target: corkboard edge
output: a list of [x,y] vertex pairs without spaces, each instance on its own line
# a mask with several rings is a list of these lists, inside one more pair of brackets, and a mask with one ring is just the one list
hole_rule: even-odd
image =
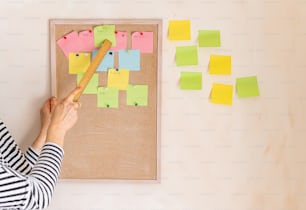
[[132,182],[141,183],[157,183],[157,184],[161,182],[161,83],[162,79],[161,75],[162,63],[162,19],[49,19],[49,34],[50,60],[51,86],[51,95],[55,97],[57,93],[56,78],[57,78],[56,71],[56,47],[55,26],[69,24],[73,25],[82,24],[93,24],[97,25],[102,23],[105,24],[158,24],[158,46],[157,83],[156,85],[157,89],[157,142],[157,146],[156,150],[157,154],[157,170],[156,179],[152,180],[137,180],[103,179],[60,179],[61,182],[97,182],[95,181],[104,182],[111,182],[128,183]]

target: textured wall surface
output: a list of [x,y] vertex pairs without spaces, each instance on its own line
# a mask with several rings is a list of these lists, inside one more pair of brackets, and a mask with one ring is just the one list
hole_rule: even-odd
[[[49,52],[48,33],[48,19],[53,18],[162,18],[164,22],[163,44],[162,95],[162,115],[161,184],[152,184],[93,181],[60,181],[56,189],[53,201],[49,209],[56,210],[306,210],[306,125],[303,121],[306,117],[306,25],[306,0],[300,0],[107,0],[3,0],[0,4],[0,115],[23,148],[29,145],[39,129],[39,109],[45,99],[50,96]],[[234,83],[236,77],[258,75],[261,97],[240,100],[235,94],[232,106],[213,105],[208,100],[212,82]],[[221,29],[222,47],[215,49],[199,49],[199,65],[195,67],[175,67],[175,46],[196,44],[198,29]],[[212,76],[206,73],[210,53],[228,54],[233,56],[233,72],[231,76]],[[192,41],[168,42],[167,37],[167,22],[172,19],[191,19]],[[203,71],[203,91],[180,91],[178,85],[179,73],[183,71]]]

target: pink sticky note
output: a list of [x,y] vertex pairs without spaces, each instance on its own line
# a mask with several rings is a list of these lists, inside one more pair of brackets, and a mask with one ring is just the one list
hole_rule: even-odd
[[92,30],[84,30],[86,31],[82,31],[79,33],[78,46],[79,44],[78,49],[79,51],[86,52],[92,51],[96,49],[94,45],[94,34]]
[[132,35],[132,49],[139,49],[141,53],[152,53],[153,51],[153,32],[134,32]]
[[116,40],[116,46],[112,46],[111,49],[112,50],[116,51],[120,50],[124,50],[127,49],[127,32],[117,31],[115,32]]
[[57,43],[62,50],[68,59],[69,53],[74,52],[89,52],[95,49],[96,49],[94,45],[94,34],[92,30],[84,30],[86,31],[81,31],[78,35],[78,32],[74,31],[68,34],[67,34],[57,41]]
[[70,52],[78,52],[78,33],[74,31],[68,34],[67,34],[57,41],[57,43],[60,47],[66,56],[67,57],[68,57]]

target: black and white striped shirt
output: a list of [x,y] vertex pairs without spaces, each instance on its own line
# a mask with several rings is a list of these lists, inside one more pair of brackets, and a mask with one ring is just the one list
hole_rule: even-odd
[[57,180],[59,175],[63,157],[63,149],[53,143],[47,143],[43,146],[40,156],[34,149],[29,148],[27,152],[23,154],[10,134],[4,123],[0,119],[0,210],[44,209],[48,206],[52,197]]

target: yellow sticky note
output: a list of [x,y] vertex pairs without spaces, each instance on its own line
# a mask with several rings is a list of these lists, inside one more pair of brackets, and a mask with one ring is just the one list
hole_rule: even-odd
[[85,73],[87,70],[90,64],[91,60],[91,54],[89,53],[69,53],[69,74],[74,74]]
[[112,87],[116,88],[120,90],[126,90],[129,82],[129,72],[131,71],[124,69],[109,69],[108,74],[108,80],[107,85],[108,87]]
[[173,20],[169,21],[168,35],[168,39],[171,40],[190,40],[191,38],[190,20]]
[[210,57],[209,68],[209,72],[210,74],[225,75],[231,75],[231,56],[219,55],[211,55]]
[[212,103],[219,104],[231,105],[232,103],[233,85],[219,84],[214,83],[212,87],[210,98],[210,100]]

